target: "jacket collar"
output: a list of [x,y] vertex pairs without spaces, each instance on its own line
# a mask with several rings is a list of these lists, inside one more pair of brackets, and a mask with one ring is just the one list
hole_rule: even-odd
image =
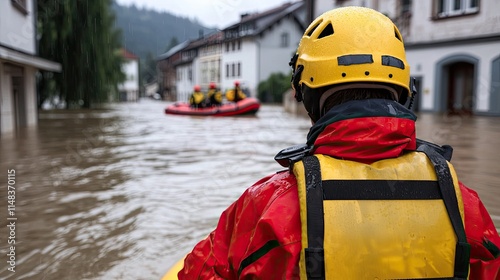
[[397,102],[384,99],[367,99],[350,101],[334,107],[330,110],[311,127],[307,137],[307,144],[313,147],[313,153],[330,155],[334,157],[364,162],[371,162],[382,159],[400,156],[406,150],[416,150],[415,127],[416,117],[414,113]]

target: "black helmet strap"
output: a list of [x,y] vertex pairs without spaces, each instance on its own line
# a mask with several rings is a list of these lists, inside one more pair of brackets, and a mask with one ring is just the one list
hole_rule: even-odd
[[408,109],[411,109],[414,101],[415,96],[418,94],[416,87],[415,82],[416,79],[413,77],[411,78],[410,79],[410,85],[411,97],[408,105]]
[[292,75],[291,80],[292,86],[295,91],[295,99],[299,102],[303,101],[303,95],[302,93],[300,84],[301,74],[305,66],[301,65],[300,65],[296,68],[295,68],[298,57],[298,56],[297,52],[291,59],[289,63],[289,67],[290,65],[292,69]]

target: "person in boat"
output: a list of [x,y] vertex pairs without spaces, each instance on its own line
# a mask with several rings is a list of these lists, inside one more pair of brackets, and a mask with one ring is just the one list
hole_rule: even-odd
[[215,83],[213,82],[212,81],[209,85],[209,89],[207,93],[207,106],[209,107],[216,106],[220,106],[222,103],[222,94],[220,90],[218,89],[217,88]]
[[204,108],[205,96],[205,94],[201,91],[201,87],[199,85],[195,85],[192,93],[189,99],[190,106],[194,108]]
[[500,279],[500,238],[491,218],[476,192],[459,181],[451,163],[451,147],[438,145],[417,139],[415,128],[416,115],[403,104],[410,104],[416,92],[411,84],[402,37],[394,23],[386,16],[372,9],[359,7],[343,7],[326,12],[313,21],[304,33],[296,53],[290,62],[292,69],[292,84],[297,101],[302,101],[312,121],[306,144],[284,149],[274,158],[288,169],[263,178],[250,187],[221,214],[217,227],[186,256],[183,269],[178,273],[179,279],[486,279]]
[[242,100],[246,98],[246,94],[241,89],[239,81],[235,81],[234,84],[234,88],[227,91],[226,94],[226,99],[229,101],[233,102],[237,102]]

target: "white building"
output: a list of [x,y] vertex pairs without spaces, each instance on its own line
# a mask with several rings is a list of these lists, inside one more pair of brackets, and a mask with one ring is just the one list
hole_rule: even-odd
[[[221,41],[223,37],[223,32],[217,32],[205,36],[201,36],[198,39],[184,42],[174,47],[166,53],[161,55],[157,59],[158,63],[160,82],[160,86],[167,95],[175,91],[177,101],[187,101],[193,90],[195,85],[199,85],[203,91],[207,91],[210,83],[215,82],[217,86],[220,86],[221,80]],[[175,75],[171,74],[175,71]]]
[[194,85],[199,84],[199,79],[197,75],[196,75],[199,71],[197,60],[198,50],[198,42],[196,41],[189,44],[186,48],[181,51],[180,60],[175,64],[176,74],[176,84],[177,100],[182,101],[188,101],[189,96],[193,91]]
[[0,134],[7,134],[15,132],[18,127],[24,127],[37,125],[38,117],[36,85],[36,74],[39,69],[44,70],[57,72],[61,72],[61,65],[41,58],[37,56],[36,43],[36,30],[35,26],[36,18],[36,8],[34,1],[26,0],[12,0],[8,1],[0,1]]
[[467,113],[486,115],[500,115],[500,2],[496,0],[466,0],[458,1],[442,0],[440,1],[414,1],[411,11],[409,35],[405,41],[408,61],[411,66],[411,74],[420,80],[421,88],[420,101],[419,105],[421,110],[429,111]]
[[259,13],[241,15],[240,21],[214,34],[191,41],[182,43],[157,58],[163,91],[172,92],[172,68],[175,68],[175,88],[177,100],[186,102],[195,85],[200,85],[202,89],[206,91],[210,82],[215,82],[223,92],[233,87],[235,80],[239,82],[244,90],[252,96],[256,96],[259,83],[269,78],[270,74],[279,72],[285,74],[291,73],[291,69],[288,64],[296,49],[306,25],[306,16],[303,1],[290,3]]
[[483,115],[500,115],[500,2],[496,0],[424,0],[420,1],[402,0],[352,0],[342,1],[320,0],[310,0],[306,2],[313,11],[314,18],[328,10],[336,7],[353,5],[371,7],[391,17],[402,33],[407,52],[407,59],[410,65],[411,75],[416,78],[419,91],[415,102],[416,110],[438,112],[461,113]]
[[119,95],[119,101],[137,101],[139,97],[139,59],[136,55],[125,49],[122,49],[122,55],[124,58],[124,62],[122,65],[122,70],[126,77],[125,81],[121,84],[118,85]]
[[306,15],[303,1],[288,3],[261,13],[242,15],[240,22],[224,29],[224,34],[221,77],[222,87],[225,91],[234,86],[234,81],[239,81],[243,88],[247,89],[251,96],[256,96],[259,83],[265,80],[273,73],[280,72],[286,74],[290,73],[291,69],[288,63],[295,52],[306,25]]
[[203,88],[208,89],[210,82],[214,82],[218,87],[221,82],[221,63],[222,47],[221,43],[223,36],[223,32],[217,32],[205,38],[203,44],[198,48],[198,52],[197,63],[199,71],[196,76],[200,78],[196,82]]

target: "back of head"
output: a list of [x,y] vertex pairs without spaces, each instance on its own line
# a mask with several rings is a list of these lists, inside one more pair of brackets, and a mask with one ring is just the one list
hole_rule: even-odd
[[[321,116],[320,98],[328,90],[330,95],[336,93],[336,89],[371,88],[384,89],[394,94],[400,103],[404,104],[409,96],[410,71],[406,59],[405,51],[402,37],[397,27],[388,17],[372,9],[361,7],[344,7],[331,10],[323,14],[314,20],[305,31],[295,55],[290,63],[293,69],[292,85],[296,92],[296,97],[298,101],[304,100],[304,104],[314,122]],[[327,99],[323,97],[323,102]]]

